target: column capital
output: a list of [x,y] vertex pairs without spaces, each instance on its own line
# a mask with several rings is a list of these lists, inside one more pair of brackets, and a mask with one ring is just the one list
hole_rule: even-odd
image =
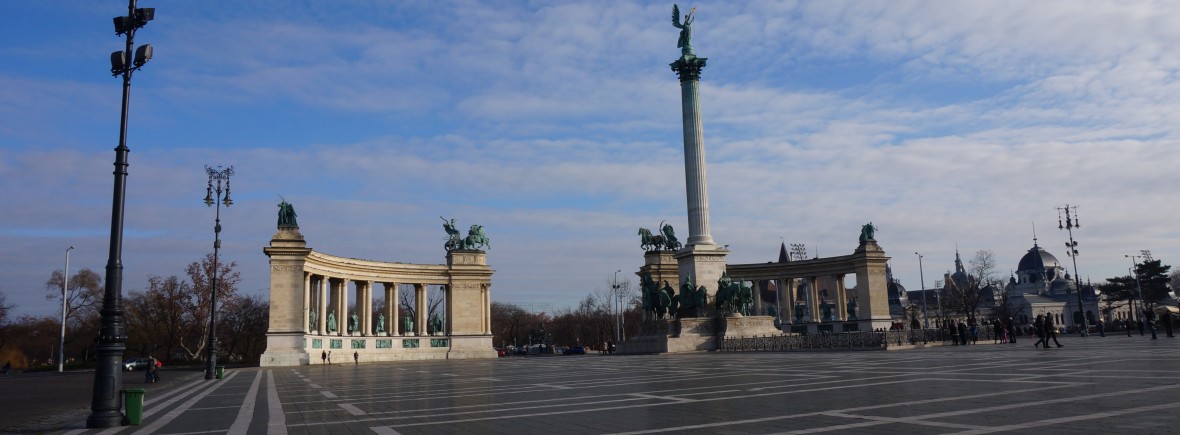
[[698,81],[700,77],[700,72],[706,66],[707,58],[700,58],[690,54],[685,54],[674,62],[670,64],[671,69],[678,74],[681,82],[692,81]]

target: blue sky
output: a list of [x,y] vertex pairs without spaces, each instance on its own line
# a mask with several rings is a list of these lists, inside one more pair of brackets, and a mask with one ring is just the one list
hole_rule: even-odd
[[[155,46],[155,58],[133,78],[129,138],[130,156],[124,253],[124,292],[144,289],[149,274],[176,275],[211,249],[213,211],[203,205],[206,165],[234,165],[234,206],[222,212],[223,259],[239,262],[242,292],[265,294],[268,283],[263,248],[273,234],[279,194],[295,205],[308,246],[328,254],[384,261],[443,263],[441,216],[488,228],[494,300],[553,310],[568,306],[610,282],[616,269],[627,278],[643,264],[636,230],[666,220],[687,235],[678,80],[668,66],[679,54],[667,2],[143,1],[140,7],[156,7],[156,17],[135,39]],[[694,49],[709,60],[699,88],[709,177],[712,236],[731,248],[730,263],[773,261],[781,241],[806,244],[824,256],[851,253],[861,225],[872,220],[897,276],[911,290],[920,287],[916,251],[923,253],[926,286],[953,267],[954,251],[993,250],[1005,275],[1031,246],[1034,223],[1040,244],[1066,262],[1055,207],[1079,205],[1080,276],[1097,280],[1127,272],[1130,254],[1145,249],[1172,265],[1180,251],[1175,189],[1180,102],[1180,5],[1170,2],[1006,1],[752,2],[698,3]],[[53,314],[44,283],[72,245],[71,270],[87,267],[102,273],[107,260],[113,154],[118,137],[120,79],[109,76],[109,52],[123,48],[110,19],[126,11],[126,2],[0,2],[0,36],[0,180],[6,188],[0,214],[0,288],[21,314]]]

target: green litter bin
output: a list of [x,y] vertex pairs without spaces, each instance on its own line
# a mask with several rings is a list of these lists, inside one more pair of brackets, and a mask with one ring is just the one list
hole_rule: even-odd
[[216,373],[216,379],[223,379],[225,370],[225,366],[218,366],[217,365],[215,375]]
[[141,388],[130,388],[124,390],[126,412],[123,421],[124,425],[137,425],[141,424],[143,407],[143,402],[145,390]]

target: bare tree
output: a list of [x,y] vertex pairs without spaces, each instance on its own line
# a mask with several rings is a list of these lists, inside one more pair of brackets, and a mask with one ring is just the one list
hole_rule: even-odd
[[219,320],[218,331],[224,333],[223,349],[231,361],[248,362],[258,362],[266,346],[266,334],[269,322],[269,302],[258,295],[239,296],[227,301],[225,313]]
[[3,349],[8,341],[9,332],[11,325],[8,320],[9,311],[16,306],[6,302],[6,296],[2,290],[0,290],[0,349]]
[[[104,288],[102,278],[99,274],[87,268],[83,268],[69,278],[66,294],[66,322],[68,328],[76,328],[85,319],[89,318],[91,314],[96,313],[102,301]],[[63,274],[61,270],[54,270],[46,283],[46,300],[60,300],[62,289]]]

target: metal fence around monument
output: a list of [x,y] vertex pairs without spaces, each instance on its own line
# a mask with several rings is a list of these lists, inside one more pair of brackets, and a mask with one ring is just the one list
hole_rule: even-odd
[[[919,329],[917,330],[849,332],[755,337],[747,338],[724,338],[719,349],[724,352],[831,350],[882,350],[891,348],[901,348],[922,345],[950,345],[958,336],[941,329]],[[991,330],[980,328],[978,341],[995,341]]]

